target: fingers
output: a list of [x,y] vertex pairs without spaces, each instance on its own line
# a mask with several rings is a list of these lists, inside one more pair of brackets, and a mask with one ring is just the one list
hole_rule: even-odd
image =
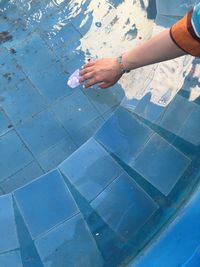
[[94,66],[95,62],[96,61],[90,61],[84,65],[83,68],[83,69]]
[[104,82],[101,83],[97,86],[102,89],[105,89],[109,87],[110,85],[108,83]]
[[81,70],[79,74],[80,74],[80,76],[86,75],[85,74],[90,72],[94,70],[93,69],[92,67],[89,67],[86,69]]
[[99,81],[96,79],[95,78],[91,78],[84,86],[84,88],[88,88],[98,83]]
[[91,77],[95,77],[94,76],[93,72],[88,72],[90,73],[87,73],[80,78],[79,81],[81,83],[87,80],[93,78]]
[[116,83],[119,78],[119,73],[117,72],[116,63],[114,59],[100,59],[102,60],[89,61],[85,64],[80,72],[80,80],[79,78],[80,83],[85,82],[84,88],[88,88],[98,83],[98,87],[104,89],[109,87],[113,84]]

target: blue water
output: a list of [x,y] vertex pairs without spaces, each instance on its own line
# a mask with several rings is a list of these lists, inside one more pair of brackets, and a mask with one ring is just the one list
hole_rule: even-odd
[[[15,1],[0,1],[0,196],[0,267],[73,267],[126,266],[131,261],[130,266],[168,267],[183,266],[199,260],[195,253],[200,241],[197,224],[200,214],[193,209],[199,202],[197,197],[193,199],[198,192],[200,157],[200,127],[198,122],[200,118],[200,98],[190,99],[192,90],[199,87],[198,69],[199,59],[192,59],[189,68],[189,73],[180,73],[184,78],[182,84],[167,105],[163,105],[171,96],[171,91],[167,87],[157,104],[151,100],[154,88],[147,92],[139,99],[127,97],[126,87],[121,82],[107,90],[100,90],[95,86],[87,91],[81,86],[74,89],[67,87],[67,81],[72,72],[83,65],[89,56],[93,58],[99,56],[94,52],[113,50],[116,43],[109,43],[108,37],[115,34],[114,30],[119,29],[118,36],[123,33],[122,40],[127,46],[133,42],[144,38],[140,23],[136,16],[144,14],[144,26],[152,30],[156,13],[156,1],[137,1],[132,5],[140,13],[126,17],[122,11],[129,8],[130,3],[122,1]],[[96,40],[91,41],[90,32],[102,35],[104,39],[96,51]],[[179,239],[189,245],[180,247],[175,256],[174,249]],[[166,265],[165,246],[169,250],[170,265]],[[187,237],[184,236],[185,226],[190,224]],[[168,17],[161,16],[157,21],[158,25]],[[168,224],[173,228],[167,232],[164,230]],[[98,8],[104,11],[104,15],[97,12]],[[196,238],[189,237],[193,230]],[[151,245],[155,240],[159,244]],[[136,23],[129,23],[135,19]],[[175,224],[171,224],[175,217]]]

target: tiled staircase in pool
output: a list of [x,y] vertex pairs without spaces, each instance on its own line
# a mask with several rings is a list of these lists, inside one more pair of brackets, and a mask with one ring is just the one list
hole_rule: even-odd
[[[180,195],[187,194],[195,183],[195,159],[185,155],[181,149],[176,147],[176,142],[171,144],[147,126],[139,118],[123,107],[119,107],[98,132],[67,159],[54,170],[7,195],[0,197],[1,213],[1,251],[0,262],[2,267],[7,264],[23,266],[76,266],[77,262],[81,266],[116,266],[122,261],[137,253],[152,236],[171,216],[180,204]],[[190,175],[187,179],[188,188],[183,187],[184,181],[190,170]],[[135,150],[134,154],[128,153]]]
[[[6,91],[1,89],[0,131],[1,135],[0,142],[1,147],[0,156],[2,167],[1,177],[0,216],[0,267],[56,267],[77,266],[81,267],[124,266],[144,249],[145,245],[161,233],[164,226],[187,200],[199,181],[200,142],[199,137],[200,126],[197,122],[200,116],[200,107],[198,99],[190,101],[187,90],[195,79],[188,77],[183,87],[166,107],[153,104],[147,94],[139,101],[133,99],[128,102],[126,98],[112,114],[112,109],[118,105],[123,95],[119,87],[114,88],[119,93],[106,92],[106,104],[97,100],[99,97],[105,100],[96,89],[84,93],[80,89],[73,92],[66,88],[63,62],[57,61],[56,57],[65,58],[64,46],[69,39],[67,36],[60,48],[60,39],[49,44],[56,55],[49,58],[50,52],[41,53],[46,45],[42,37],[49,32],[47,26],[54,22],[55,17],[50,16],[41,37],[37,31],[30,34],[31,37],[23,36],[23,32],[13,32],[14,36],[20,33],[25,39],[23,44],[6,42],[3,49],[6,61],[11,69],[6,78]],[[195,234],[195,239],[182,239],[185,229],[184,221],[193,224],[197,233],[195,221],[194,207],[198,201],[198,197],[184,210],[193,210],[181,220],[181,240],[186,243],[188,240],[190,249],[184,254],[179,247],[179,257],[171,258],[170,267],[174,264],[187,264],[198,257],[193,253],[200,242],[199,234]],[[131,264],[131,266],[143,266],[157,256],[155,251],[160,250],[161,256],[165,254],[166,239],[178,238],[177,231],[170,231],[165,240],[153,246],[151,251]],[[85,27],[78,32],[74,26],[79,22],[75,20],[72,24],[67,24],[65,35],[71,30],[75,31],[73,36],[84,34]],[[155,266],[166,267],[167,258],[163,257]],[[3,18],[7,24],[15,14],[8,9],[8,19]],[[29,62],[30,56],[41,62],[38,70],[38,64]],[[77,107],[81,109],[87,107],[83,113],[73,112]],[[59,82],[58,90],[54,90],[55,80]],[[68,60],[73,60],[73,55],[68,55]],[[12,51],[13,55],[9,56],[8,51]],[[15,77],[16,69],[19,76]],[[47,81],[49,86],[48,91],[46,85]],[[13,90],[15,85],[18,90]],[[18,108],[23,105],[23,110]],[[11,108],[15,105],[16,109]]]

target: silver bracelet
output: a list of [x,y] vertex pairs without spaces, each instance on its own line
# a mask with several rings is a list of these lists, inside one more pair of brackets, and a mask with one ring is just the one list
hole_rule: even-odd
[[130,71],[129,69],[125,68],[122,62],[122,55],[121,55],[117,57],[117,61],[120,65],[122,74],[127,73],[131,72]]

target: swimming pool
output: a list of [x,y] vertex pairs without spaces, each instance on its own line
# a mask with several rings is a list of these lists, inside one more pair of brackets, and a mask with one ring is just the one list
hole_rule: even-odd
[[157,10],[155,1],[56,1],[17,1],[0,1],[0,171],[0,266],[56,267],[73,266],[136,266],[165,267],[181,266],[198,260],[198,251],[200,236],[197,225],[200,214],[196,208],[199,202],[199,161],[200,127],[198,123],[200,117],[199,60],[189,56],[146,67],[124,76],[118,84],[107,90],[101,90],[96,87],[86,90],[81,86],[74,89],[67,87],[67,80],[72,72],[83,65],[88,58],[115,56],[146,39],[172,24],[191,7],[185,0],[185,5],[173,2],[167,7],[157,0]]

